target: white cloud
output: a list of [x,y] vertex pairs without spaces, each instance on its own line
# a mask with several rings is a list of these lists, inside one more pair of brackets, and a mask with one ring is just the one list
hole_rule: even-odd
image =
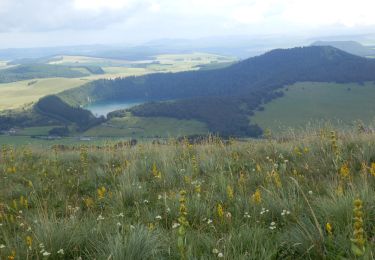
[[81,9],[85,10],[86,9],[91,10],[112,9],[119,9],[127,7],[134,3],[136,1],[126,0],[74,0],[74,7],[77,9]]
[[[318,31],[331,27],[347,28],[353,31],[364,26],[375,27],[375,0],[16,0],[0,0],[0,44],[8,39],[1,32],[8,34],[14,32],[27,34],[53,32],[54,37],[60,33],[65,36],[66,31],[76,32],[76,35],[83,35],[90,31],[100,40],[104,39],[100,32],[107,31],[106,38],[118,38],[123,37],[125,39],[165,37],[171,38],[200,37],[214,35],[233,34],[265,34],[298,32],[312,30]],[[95,37],[89,37],[91,41]]]

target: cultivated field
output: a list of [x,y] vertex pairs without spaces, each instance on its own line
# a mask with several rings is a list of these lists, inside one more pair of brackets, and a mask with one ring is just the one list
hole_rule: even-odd
[[225,142],[213,137],[202,144],[176,143],[173,139],[164,144],[146,143],[132,147],[125,143],[119,145],[67,147],[63,146],[40,149],[35,146],[18,147],[3,146],[1,152],[0,179],[0,259],[218,259],[374,259],[375,211],[373,200],[375,193],[375,134],[362,132],[338,133],[325,128],[302,136],[290,136],[292,141],[280,142],[272,139],[242,142],[235,141]]
[[[3,84],[0,84],[0,110],[19,108],[32,102],[36,102],[41,97],[51,94],[55,94],[68,89],[78,87],[88,82],[93,80],[106,78],[107,79],[120,77],[137,76],[153,73],[162,72],[175,72],[191,70],[198,70],[197,65],[212,64],[234,61],[229,57],[225,57],[211,54],[199,53],[191,53],[193,54],[160,55],[156,57],[154,61],[133,61],[106,59],[80,56],[63,56],[61,60],[50,63],[70,66],[85,65],[102,66],[105,74],[92,75],[80,78],[54,78],[36,79]],[[6,63],[0,61],[0,69],[5,67]]]
[[250,120],[264,129],[268,128],[274,131],[284,131],[287,127],[296,128],[305,127],[310,121],[314,126],[318,122],[323,122],[330,121],[334,124],[342,126],[352,126],[354,121],[359,120],[366,124],[372,123],[375,117],[375,83],[367,83],[363,85],[355,84],[315,83],[310,83],[300,83],[284,88],[285,97],[276,99],[265,105],[265,111],[257,112]]

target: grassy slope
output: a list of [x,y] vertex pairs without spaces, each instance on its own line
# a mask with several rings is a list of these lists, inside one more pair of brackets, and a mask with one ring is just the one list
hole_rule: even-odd
[[[10,83],[0,84],[0,110],[11,109],[17,108],[29,103],[37,101],[40,98],[47,95],[60,92],[67,89],[78,87],[87,82],[87,81],[79,79],[57,78],[48,78],[46,79],[40,79],[21,81]],[[34,84],[30,85],[27,84],[33,81],[38,81]]]
[[[332,148],[328,132],[320,137],[316,133],[294,141],[279,143],[272,140],[241,142],[224,145],[219,141],[200,145],[175,144],[163,145],[142,144],[133,148],[125,147],[117,150],[110,146],[99,149],[93,148],[66,152],[32,147],[3,149],[0,167],[1,229],[0,246],[0,259],[7,259],[14,251],[18,259],[43,259],[41,245],[50,255],[50,259],[139,259],[217,259],[220,252],[227,259],[371,259],[375,252],[373,238],[375,234],[375,210],[373,203],[375,192],[375,167],[369,168],[375,160],[375,135],[354,133],[346,135],[340,134],[338,144],[338,158]],[[364,242],[366,250],[364,258],[357,258],[352,250],[354,227],[353,203],[359,197],[362,201]],[[178,222],[185,223],[180,215],[184,216],[188,222],[184,229],[175,228]],[[63,257],[56,252],[64,250]],[[180,194],[186,194],[182,200]]]
[[269,128],[273,130],[277,130],[286,126],[291,127],[304,127],[308,122],[325,121],[329,120],[333,122],[339,120],[346,124],[350,124],[357,120],[361,120],[365,123],[371,123],[375,116],[375,83],[366,83],[363,87],[356,84],[314,83],[297,83],[297,84],[287,87],[288,91],[284,91],[285,96],[277,99],[265,105],[265,111],[260,112],[256,112],[255,116],[251,117],[251,121],[258,124],[263,128]]
[[[80,86],[89,81],[98,79],[107,78],[126,77],[136,75],[141,75],[158,72],[173,72],[197,69],[194,67],[200,64],[205,64],[213,62],[220,62],[233,61],[233,59],[215,55],[200,53],[195,53],[191,54],[171,55],[161,55],[156,57],[156,61],[160,61],[160,64],[150,64],[143,68],[134,68],[128,66],[139,62],[132,62],[117,60],[105,59],[77,56],[64,56],[63,60],[56,63],[70,65],[74,64],[85,65],[107,65],[103,67],[105,74],[101,75],[90,75],[81,79],[55,78],[39,79],[16,82],[4,84],[0,84],[0,110],[17,108],[29,103],[37,101],[41,97],[51,94],[55,94],[64,90]],[[31,86],[26,85],[30,82],[35,80],[39,82]],[[0,62],[0,69],[5,66],[5,62]],[[128,67],[122,66],[124,62]]]
[[133,117],[120,118],[115,118],[104,124],[93,128],[84,133],[87,136],[124,137],[129,137],[138,138],[143,137],[148,138],[157,136],[162,137],[180,136],[196,134],[207,134],[208,130],[204,123],[193,120],[180,120],[169,118],[149,118]]

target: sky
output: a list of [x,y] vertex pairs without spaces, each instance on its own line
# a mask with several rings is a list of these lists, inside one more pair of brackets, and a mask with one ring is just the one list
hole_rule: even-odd
[[375,0],[369,0],[0,0],[0,48],[21,47],[53,46],[91,44],[137,44],[153,40],[166,38],[193,39],[214,36],[237,35],[309,35],[313,36],[322,35],[358,33],[375,33]]

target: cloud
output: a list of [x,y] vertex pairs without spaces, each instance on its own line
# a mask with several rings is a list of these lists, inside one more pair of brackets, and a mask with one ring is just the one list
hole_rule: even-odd
[[374,0],[16,0],[0,0],[0,35],[22,34],[27,35],[49,33],[55,37],[71,37],[73,42],[85,35],[91,41],[96,38],[101,43],[105,36],[108,41],[115,41],[141,39],[148,40],[156,38],[194,38],[213,35],[234,34],[263,34],[301,32],[311,30],[324,30],[329,27],[353,29],[367,26],[367,28],[375,26],[375,16],[373,12],[375,5]]

